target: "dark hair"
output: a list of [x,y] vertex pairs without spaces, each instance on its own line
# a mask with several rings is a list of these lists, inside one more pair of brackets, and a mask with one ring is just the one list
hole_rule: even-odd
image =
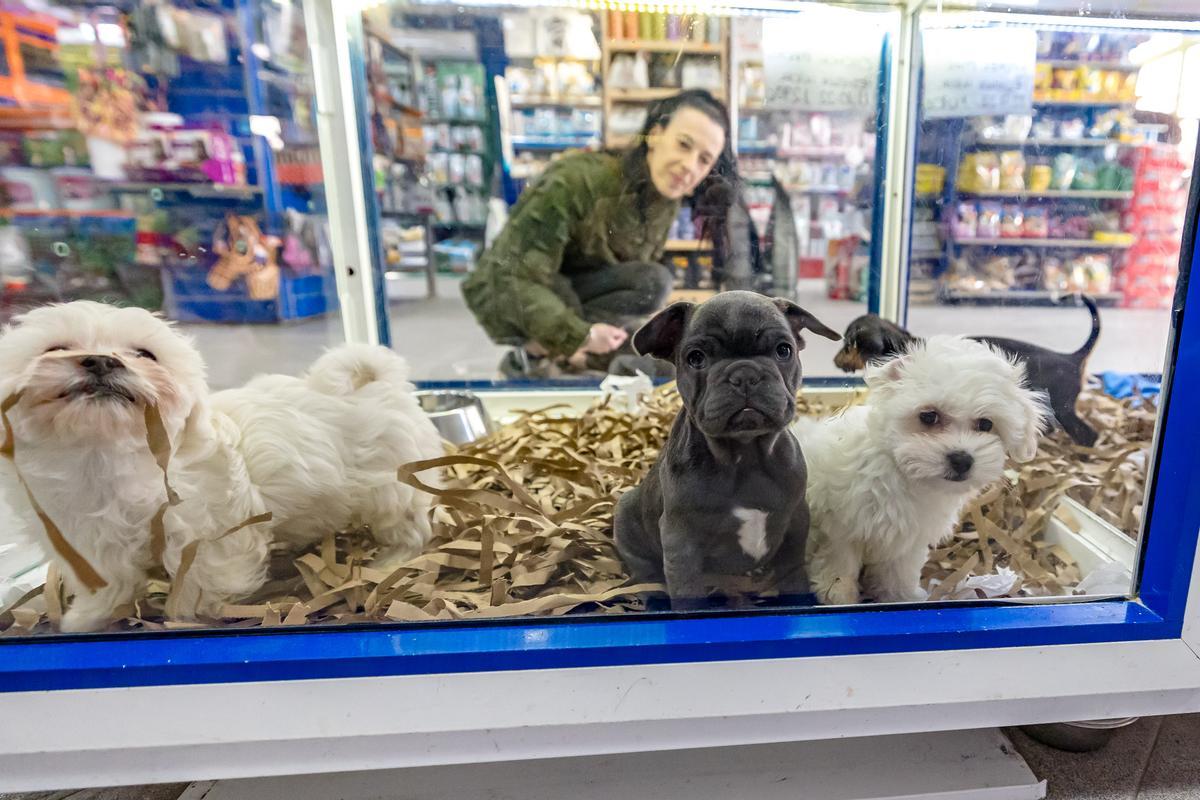
[[727,107],[705,89],[689,89],[655,102],[649,106],[645,122],[633,145],[625,154],[625,173],[631,185],[638,190],[638,203],[645,205],[654,189],[650,179],[647,158],[647,140],[652,131],[659,126],[665,128],[680,108],[693,108],[703,113],[722,127],[725,135],[723,146],[710,172],[700,183],[687,201],[694,215],[701,218],[703,223],[701,235],[723,250],[726,237],[723,233],[730,208],[736,200],[740,189],[736,161],[733,153],[730,117]]

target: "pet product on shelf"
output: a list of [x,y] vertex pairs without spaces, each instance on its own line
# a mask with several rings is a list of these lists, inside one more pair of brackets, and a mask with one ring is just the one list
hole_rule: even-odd
[[258,300],[266,300],[278,297],[280,276],[276,256],[279,245],[278,239],[264,235],[253,217],[228,213],[223,224],[219,226],[214,237],[213,248],[220,258],[208,273],[207,284],[216,291],[228,291],[235,280],[244,276],[250,298]]

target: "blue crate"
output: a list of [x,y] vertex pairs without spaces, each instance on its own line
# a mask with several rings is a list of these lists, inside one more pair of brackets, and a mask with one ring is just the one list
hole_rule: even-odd
[[209,287],[206,280],[212,262],[204,266],[191,264],[172,266],[162,270],[164,308],[168,317],[185,323],[269,324],[309,318],[325,314],[336,306],[333,274],[294,276],[285,267],[281,273],[279,297],[269,300],[255,300],[250,298],[243,280],[236,281],[228,291],[218,292]]

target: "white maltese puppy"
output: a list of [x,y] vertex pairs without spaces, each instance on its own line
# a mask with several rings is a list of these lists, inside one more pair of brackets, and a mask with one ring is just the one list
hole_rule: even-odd
[[[155,562],[150,527],[167,498],[163,472],[147,442],[155,407],[169,442],[169,484],[180,500],[164,514],[161,561],[177,585],[171,589],[180,617],[217,616],[224,603],[254,593],[265,581],[269,546],[274,539],[298,547],[318,541],[328,532],[366,524],[383,548],[382,563],[394,563],[417,555],[429,538],[431,497],[397,481],[399,465],[444,454],[440,438],[413,395],[404,360],[385,348],[353,345],[332,350],[317,360],[305,377],[262,376],[242,388],[209,395],[203,362],[191,342],[149,312],[86,301],[39,308],[17,318],[0,336],[0,399],[20,397],[7,411],[13,434],[14,461],[4,460],[0,479],[13,507],[32,510],[26,525],[58,559],[67,590],[75,596],[61,623],[65,632],[104,629],[120,606],[135,599]],[[266,512],[274,518],[222,535],[250,518]],[[30,498],[51,521],[45,533]]]
[[1007,455],[1022,462],[1033,458],[1048,412],[1044,396],[1025,387],[1025,367],[978,341],[952,336],[934,336],[887,363],[868,368],[865,379],[870,391],[866,403],[824,420],[800,419],[795,426],[808,466],[807,497],[812,516],[809,542],[810,580],[820,603],[851,604],[860,601],[860,574],[865,592],[879,602],[921,601],[928,597],[919,582],[930,548],[951,534],[965,504],[980,491],[1002,477]]

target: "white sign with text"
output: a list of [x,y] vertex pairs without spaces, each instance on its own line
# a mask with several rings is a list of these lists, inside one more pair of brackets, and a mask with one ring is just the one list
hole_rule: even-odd
[[770,18],[763,21],[762,43],[765,79],[765,107],[809,111],[875,111],[882,51],[882,30],[864,26],[851,37],[845,37],[845,28],[822,23],[798,15],[790,18]]
[[1031,29],[978,28],[967,29],[926,30],[922,32],[924,61],[923,110],[925,118],[940,118],[1031,113],[1037,46],[1036,32]]

